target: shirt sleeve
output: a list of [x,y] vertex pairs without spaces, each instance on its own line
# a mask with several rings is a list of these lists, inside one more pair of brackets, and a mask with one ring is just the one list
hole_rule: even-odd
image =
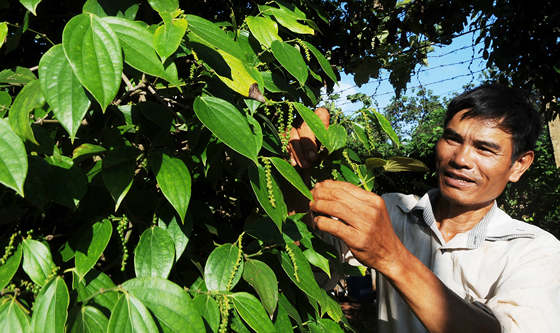
[[530,243],[534,244],[531,249],[524,248],[521,263],[509,272],[505,272],[497,282],[494,295],[484,304],[480,303],[475,305],[487,307],[499,322],[503,333],[558,332],[560,325],[560,242],[555,239],[550,242],[549,239],[533,239]]

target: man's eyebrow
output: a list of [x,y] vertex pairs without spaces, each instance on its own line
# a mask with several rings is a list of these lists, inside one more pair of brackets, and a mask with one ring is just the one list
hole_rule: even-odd
[[[494,150],[498,150],[498,151],[502,149],[502,147],[496,143],[491,141],[481,140],[475,140],[474,143],[478,146],[483,146]],[[445,128],[443,135],[444,136],[451,136],[461,138],[462,136],[458,133],[452,129],[448,128]]]
[[443,134],[444,135],[448,135],[461,137],[461,135],[452,129],[448,128],[445,128]]

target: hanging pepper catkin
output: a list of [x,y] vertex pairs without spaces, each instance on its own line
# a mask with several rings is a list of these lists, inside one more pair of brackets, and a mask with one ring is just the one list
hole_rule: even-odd
[[285,248],[288,255],[289,256],[294,268],[294,274],[297,282],[301,282],[300,281],[298,274],[298,266],[296,260],[295,255],[293,251],[288,244],[287,246],[286,244]]
[[273,208],[276,208],[275,198],[273,188],[272,178],[271,165],[270,159],[266,157],[261,157],[262,163],[263,161],[265,171],[268,196],[269,201]]

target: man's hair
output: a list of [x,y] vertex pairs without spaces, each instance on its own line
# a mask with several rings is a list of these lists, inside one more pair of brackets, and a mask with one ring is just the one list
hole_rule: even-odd
[[497,84],[485,84],[466,92],[452,99],[449,103],[444,122],[444,127],[446,127],[453,117],[459,112],[466,109],[470,110],[462,115],[461,120],[468,118],[479,118],[495,120],[499,121],[498,128],[512,136],[512,144],[513,150],[511,158],[512,165],[523,153],[534,150],[539,135],[542,129],[541,116],[532,103],[528,101],[520,90]]

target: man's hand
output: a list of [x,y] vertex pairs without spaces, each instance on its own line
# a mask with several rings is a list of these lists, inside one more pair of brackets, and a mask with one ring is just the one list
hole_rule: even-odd
[[[315,136],[309,127],[305,122],[301,121],[299,125],[291,128],[288,150],[290,155],[291,163],[294,166],[298,165],[302,168],[305,169],[311,166],[311,162],[315,161],[318,156],[318,149]],[[327,109],[323,108],[318,108],[315,112],[324,123],[326,128],[328,128],[330,115]]]
[[363,264],[386,274],[395,260],[395,256],[399,255],[404,248],[394,231],[383,199],[375,194],[364,190],[350,183],[328,180],[317,184],[312,192],[314,200],[310,204],[310,208],[317,213],[335,217],[341,220],[337,220],[323,216],[315,216],[314,221],[318,228],[339,238],[345,242],[356,258]]

